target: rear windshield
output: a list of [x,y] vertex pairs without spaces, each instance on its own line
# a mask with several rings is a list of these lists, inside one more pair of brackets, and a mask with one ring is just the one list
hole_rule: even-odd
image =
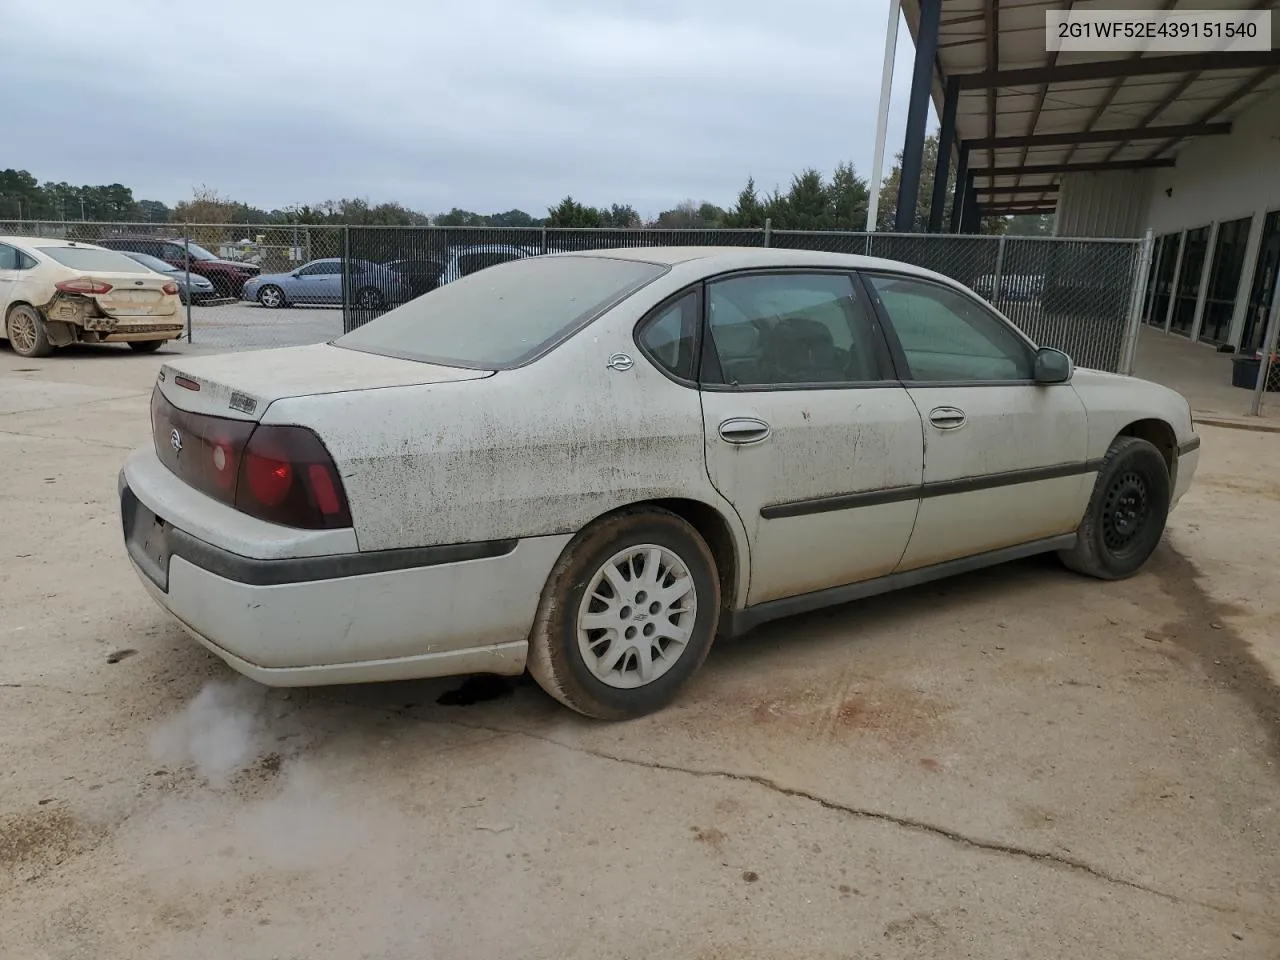
[[480,369],[510,369],[537,358],[608,308],[666,272],[667,266],[605,257],[563,257],[532,257],[494,266],[459,279],[399,307],[337,339],[335,345],[373,353],[446,365]]
[[139,264],[122,253],[93,247],[71,247],[52,246],[36,248],[43,254],[72,269],[86,271],[139,273]]

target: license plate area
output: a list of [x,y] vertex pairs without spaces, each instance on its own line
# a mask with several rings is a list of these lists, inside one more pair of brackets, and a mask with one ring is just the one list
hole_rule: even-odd
[[127,487],[121,493],[121,511],[126,547],[135,564],[163,591],[167,591],[171,552],[169,544],[170,525],[143,505]]

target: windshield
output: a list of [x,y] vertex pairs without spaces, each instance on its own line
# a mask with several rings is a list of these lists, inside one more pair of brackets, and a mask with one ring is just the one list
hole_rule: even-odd
[[126,256],[140,264],[154,271],[162,273],[170,273],[175,272],[176,268],[162,260],[151,255],[140,253],[125,253]]
[[334,341],[337,346],[390,356],[475,369],[505,369],[519,366],[538,357],[614,304],[665,273],[668,267],[645,262],[605,257],[535,257],[498,265],[457,280],[399,307]]
[[74,247],[50,246],[36,248],[43,254],[72,269],[86,271],[138,273],[140,264],[121,253],[96,247]]

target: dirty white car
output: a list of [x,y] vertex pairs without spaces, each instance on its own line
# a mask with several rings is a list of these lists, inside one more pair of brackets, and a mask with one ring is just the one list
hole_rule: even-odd
[[124,540],[143,584],[197,639],[239,671],[270,685],[305,685],[528,670],[549,693],[579,712],[606,719],[634,716],[666,705],[700,666],[715,636],[739,634],[765,621],[1040,552],[1057,551],[1070,568],[1108,580],[1134,574],[1157,546],[1169,510],[1192,482],[1199,445],[1184,398],[1152,383],[1078,368],[1058,350],[1038,348],[968,289],[929,271],[886,260],[768,249],[663,248],[522,258],[449,283],[328,344],[173,361],[161,370],[152,403],[154,443],[132,455],[119,477]]
[[150,352],[184,332],[178,285],[169,277],[156,273],[122,254],[87,243],[45,238],[0,237],[0,331],[17,354],[27,357],[47,356],[56,348],[79,342],[124,342],[137,351]]

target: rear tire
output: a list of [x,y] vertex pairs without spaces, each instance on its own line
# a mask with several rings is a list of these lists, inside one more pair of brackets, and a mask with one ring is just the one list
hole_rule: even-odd
[[35,308],[27,305],[17,305],[10,310],[6,318],[6,335],[14,352],[23,357],[36,358],[49,356],[53,351],[53,347],[49,339],[44,319]]
[[157,351],[165,342],[160,340],[152,340],[150,341],[129,341],[128,346],[134,351],[140,353],[152,353]]
[[1124,579],[1138,572],[1153,553],[1163,535],[1171,498],[1171,481],[1168,466],[1158,449],[1147,441],[1132,437],[1119,437],[1112,444],[1102,462],[1084,519],[1078,529],[1076,546],[1058,553],[1064,564],[1074,571],[1104,580]]
[[669,704],[706,659],[715,635],[720,612],[720,586],[714,558],[703,540],[689,523],[667,511],[655,508],[625,510],[596,523],[579,533],[563,552],[545,586],[529,642],[528,670],[541,687],[562,704],[588,717],[609,720],[629,719],[654,712]]
[[366,310],[379,310],[384,307],[385,301],[381,292],[373,287],[365,287],[357,291],[353,304],[359,309]]

